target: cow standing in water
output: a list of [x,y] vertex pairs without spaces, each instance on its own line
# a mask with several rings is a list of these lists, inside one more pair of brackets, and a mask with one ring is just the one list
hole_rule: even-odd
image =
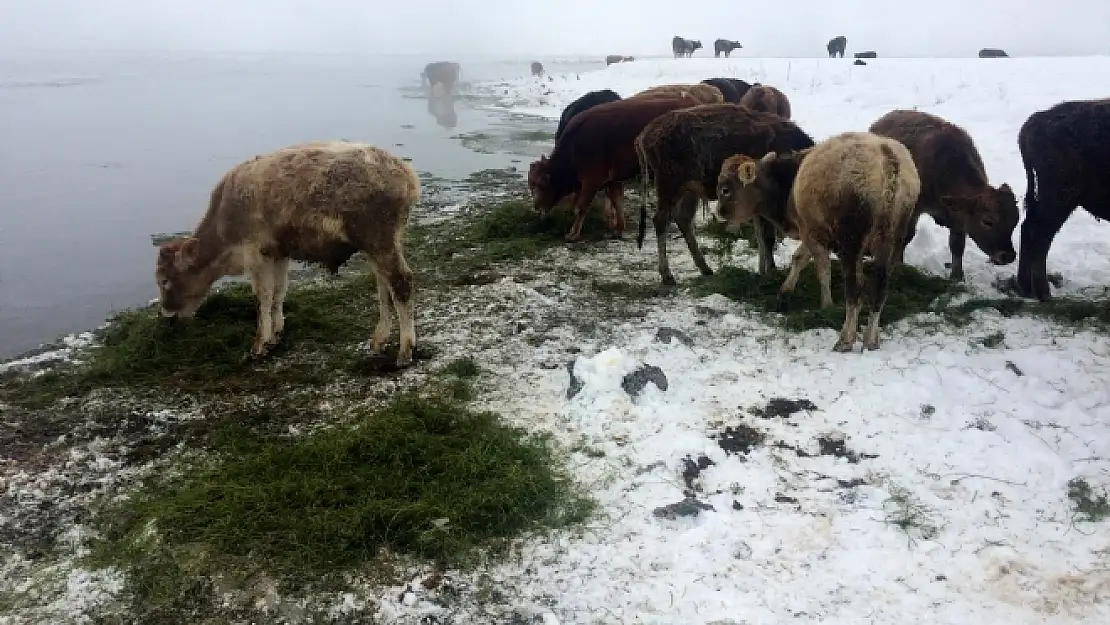
[[451,93],[461,75],[461,67],[458,63],[442,61],[430,63],[425,67],[421,74],[422,86],[426,84],[434,91],[437,84],[442,84],[447,93]]

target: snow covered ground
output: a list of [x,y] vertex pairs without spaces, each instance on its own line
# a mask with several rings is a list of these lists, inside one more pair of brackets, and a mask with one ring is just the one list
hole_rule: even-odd
[[[602,340],[579,342],[572,375],[556,365],[567,344],[552,342],[514,359],[478,357],[510,383],[493,407],[588,451],[575,454],[578,475],[601,500],[606,518],[578,536],[527,546],[519,559],[492,572],[492,580],[549,623],[777,624],[786,622],[834,624],[962,623],[1058,624],[1110,622],[1110,537],[1103,526],[1075,526],[1066,483],[1078,476],[1101,488],[1110,473],[1110,337],[1028,318],[1006,318],[991,312],[961,331],[916,318],[885,326],[881,351],[834,355],[832,329],[793,334],[771,328],[738,303],[713,297],[656,307],[645,321],[618,325]],[[513,110],[557,118],[563,106],[590,89],[612,88],[625,96],[656,84],[732,76],[774,85],[790,96],[796,120],[818,139],[840,131],[863,129],[891,108],[918,107],[965,126],[977,142],[993,182],[1008,181],[1020,196],[1026,185],[1016,145],[1017,129],[1029,114],[1061,100],[1110,96],[1110,58],[988,60],[879,59],[862,68],[840,60],[703,59],[628,63],[581,75],[480,85]],[[1110,284],[1109,230],[1079,211],[1059,235],[1049,258],[1049,270],[1064,273],[1064,294]],[[560,250],[554,263],[574,263],[609,279],[657,281],[650,253],[614,242],[615,255],[590,261]],[[942,273],[948,257],[946,232],[925,218],[906,261]],[[410,587],[400,600],[388,593],[380,599],[378,615],[413,623],[419,614],[449,615]],[[982,290],[1016,267],[995,268],[969,243],[966,265],[970,279]],[[668,378],[664,390],[651,383],[635,396],[622,388],[622,378],[644,363],[660,367]],[[482,288],[514,301],[518,309],[555,306],[550,296],[520,285],[509,295],[496,283]],[[684,245],[669,248],[680,281],[694,272]]]
[[[1031,113],[1065,100],[1110,97],[1110,57],[1011,59],[870,59],[867,66],[854,66],[850,59],[705,58],[634,61],[583,74],[554,74],[551,80],[523,77],[508,81],[474,85],[477,91],[493,97],[509,110],[558,120],[564,107],[588,91],[609,88],[626,97],[657,84],[697,82],[707,78],[723,76],[774,85],[790,98],[793,119],[817,141],[840,132],[865,130],[877,119],[894,108],[914,108],[934,113],[966,128],[978,146],[993,185],[1008,182],[1020,198],[1024,198],[1025,176],[1017,145],[1018,129]],[[1110,240],[1089,214],[1078,210],[1059,234],[1048,257],[1049,270],[1064,273],[1063,294],[1089,285],[1110,285]],[[939,273],[948,260],[946,231],[925,218],[920,220],[918,234],[906,252],[906,261]],[[970,241],[965,256],[965,271],[972,284],[987,286],[996,273],[980,250]],[[1013,274],[1017,264],[1001,270]]]

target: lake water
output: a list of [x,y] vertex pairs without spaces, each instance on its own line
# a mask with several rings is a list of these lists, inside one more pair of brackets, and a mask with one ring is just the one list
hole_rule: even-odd
[[[411,159],[416,170],[457,179],[479,169],[507,166],[510,155],[475,153],[449,137],[460,133],[477,132],[504,121],[503,114],[457,103],[458,125],[444,129],[428,111],[426,101],[418,98],[421,68],[432,59],[415,56],[350,57],[299,55],[135,54],[83,53],[0,58],[0,294],[0,361],[69,333],[95,328],[114,311],[144,304],[157,295],[153,280],[154,254],[150,234],[191,230],[204,212],[212,186],[229,166],[259,153],[302,141],[338,138],[369,142]],[[473,82],[528,75],[530,59],[470,59],[456,58],[462,65],[462,81]],[[549,73],[603,68],[602,60],[544,61]]]

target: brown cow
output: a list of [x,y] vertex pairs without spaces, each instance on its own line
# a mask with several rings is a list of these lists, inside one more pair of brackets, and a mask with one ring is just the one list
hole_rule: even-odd
[[442,61],[429,63],[424,69],[421,74],[422,86],[427,83],[434,93],[436,84],[443,84],[447,92],[450,92],[461,76],[461,67],[458,63]]
[[648,97],[623,99],[598,105],[577,114],[571,119],[550,156],[531,163],[528,175],[528,183],[536,210],[544,215],[565,196],[575,193],[575,221],[565,237],[567,242],[577,241],[589,206],[598,191],[606,187],[616,220],[609,225],[618,238],[624,234],[623,183],[640,174],[634,145],[636,138],[647,124],[665,112],[697,105],[691,98]]
[[951,279],[963,280],[963,256],[968,235],[993,263],[1000,266],[1011,263],[1017,258],[1011,238],[1020,218],[1016,198],[1009,185],[1004,183],[996,189],[990,186],[982,159],[972,139],[964,129],[937,116],[922,111],[894,110],[879,118],[868,130],[872,133],[893,138],[907,147],[913,157],[921,183],[921,191],[910,230],[898,257],[900,262],[905,248],[916,235],[916,224],[922,213],[929,214],[938,225],[949,229],[949,246],[951,253]]
[[709,84],[699,83],[695,84],[670,84],[651,87],[630,97],[649,97],[661,95],[690,97],[702,104],[714,104],[726,102],[724,96],[718,88]]
[[[684,197],[691,195],[707,201],[716,199],[717,181],[723,161],[736,153],[759,157],[769,152],[798,150],[814,146],[813,140],[793,122],[771,113],[753,111],[736,104],[714,104],[666,113],[649,123],[637,140],[637,150],[644,179],[654,181],[657,203],[654,222],[657,239],[658,265],[663,285],[677,284],[668,263],[666,248],[666,231],[673,218],[684,238],[698,268],[704,276],[713,273],[705,261],[694,236],[692,223],[697,204]],[[759,244],[760,272],[774,269],[773,252],[777,235],[769,222],[757,220],[755,225]],[[642,247],[647,221],[645,192],[640,214],[638,247]]]
[[740,103],[750,109],[756,111],[763,111],[776,114],[786,119],[791,119],[791,108],[788,98],[778,89],[769,85],[755,84],[741,96]]
[[781,305],[785,305],[802,271],[811,259],[815,261],[820,287],[821,307],[832,306],[830,252],[836,253],[841,261],[845,283],[846,317],[834,351],[850,352],[855,343],[863,289],[861,278],[864,253],[873,256],[868,323],[862,340],[865,350],[879,348],[879,321],[889,290],[889,277],[899,248],[912,219],[921,185],[909,150],[898,141],[870,133],[848,132],[827,139],[814,147],[786,155],[770,153],[757,161],[745,155],[731,157],[722,167],[718,183],[719,213],[734,228],[758,216],[768,218],[787,235],[802,241],[792,258],[791,268],[780,290]]
[[400,326],[399,367],[410,365],[416,338],[413,317],[413,275],[401,251],[408,215],[420,196],[419,179],[407,162],[371,145],[339,141],[296,144],[240,163],[226,172],[212,191],[208,209],[192,235],[161,244],[155,270],[163,316],[192,318],[215,281],[223,276],[248,274],[258,301],[257,332],[251,352],[255,357],[265,355],[280,339],[284,326],[283,303],[286,295],[290,260],[320,263],[333,275],[358,250],[366,252],[376,277],[380,316],[371,341],[371,350],[377,353],[392,331],[390,303],[397,309]]
[[1051,296],[1047,274],[1046,259],[1055,236],[1077,207],[1081,206],[1090,214],[1099,219],[1110,219],[1110,112],[1110,98],[1093,100],[1065,101],[1030,115],[1019,130],[1018,145],[1026,175],[1025,218],[1021,226],[1016,287],[1021,295],[1047,301]]

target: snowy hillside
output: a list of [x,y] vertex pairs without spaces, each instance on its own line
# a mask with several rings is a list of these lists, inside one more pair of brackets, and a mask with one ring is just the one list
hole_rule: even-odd
[[[773,85],[790,98],[793,119],[816,140],[844,131],[864,130],[884,113],[896,108],[914,108],[936,114],[964,127],[977,143],[993,185],[1008,181],[1021,202],[1027,185],[1017,146],[1017,131],[1028,115],[1063,100],[1110,97],[1110,57],[1078,58],[998,59],[870,59],[867,66],[853,66],[851,59],[792,59],[708,58],[648,60],[612,65],[605,69],[581,74],[556,74],[551,81],[529,77],[475,86],[514,112],[537,115],[557,120],[565,106],[588,91],[609,88],[626,97],[656,84],[697,82],[710,77],[726,76]],[[1110,238],[1086,212],[1078,211],[1061,230],[1048,256],[1049,271],[1064,274],[1063,294],[1088,286],[1110,285]],[[940,274],[949,258],[946,232],[925,216],[919,223],[919,231],[906,254],[906,261]],[[970,240],[965,255],[966,277],[976,285],[988,286],[996,275],[1013,275],[1016,264],[1001,268],[990,267],[985,255]]]

